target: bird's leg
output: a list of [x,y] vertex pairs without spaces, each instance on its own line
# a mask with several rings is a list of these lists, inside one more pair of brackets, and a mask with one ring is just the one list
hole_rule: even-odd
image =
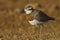
[[45,27],[43,26],[45,25],[41,24],[38,26],[42,29]]
[[43,26],[42,24],[37,25],[39,26],[39,35],[40,33],[39,37],[41,38]]

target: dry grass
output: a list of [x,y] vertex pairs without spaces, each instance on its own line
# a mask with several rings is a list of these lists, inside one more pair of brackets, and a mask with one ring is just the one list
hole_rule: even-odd
[[[4,0],[6,1],[2,0],[4,1],[0,1],[0,40],[60,40],[60,0]],[[31,15],[27,15],[24,13],[19,12],[23,9],[26,4],[31,4],[35,5],[36,3],[40,5],[36,6],[36,8],[43,11],[47,13],[47,15],[48,15],[55,18],[57,20],[50,22],[49,22],[45,24],[44,23],[44,28],[41,29],[41,28],[34,26],[30,25],[28,22],[29,19],[31,19]],[[15,10],[15,11],[14,12],[14,10]]]

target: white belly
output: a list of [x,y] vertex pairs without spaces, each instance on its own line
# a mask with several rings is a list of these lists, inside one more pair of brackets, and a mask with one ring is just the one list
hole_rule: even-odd
[[40,22],[35,19],[31,21],[27,21],[32,25],[36,25],[40,23]]

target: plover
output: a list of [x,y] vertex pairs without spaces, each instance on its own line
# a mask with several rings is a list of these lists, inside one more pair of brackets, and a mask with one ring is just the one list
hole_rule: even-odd
[[38,25],[39,23],[39,25],[49,21],[52,20],[54,20],[54,18],[48,16],[48,15],[41,11],[33,8],[32,6],[28,6],[28,7],[24,9],[25,13],[28,14],[32,13],[33,15],[33,20],[29,21],[31,20],[27,21],[32,25]]

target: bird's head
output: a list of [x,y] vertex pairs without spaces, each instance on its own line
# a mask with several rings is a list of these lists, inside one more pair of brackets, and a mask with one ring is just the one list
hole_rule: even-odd
[[23,10],[26,12],[24,13],[29,14],[33,12],[33,7],[32,6],[29,6]]

